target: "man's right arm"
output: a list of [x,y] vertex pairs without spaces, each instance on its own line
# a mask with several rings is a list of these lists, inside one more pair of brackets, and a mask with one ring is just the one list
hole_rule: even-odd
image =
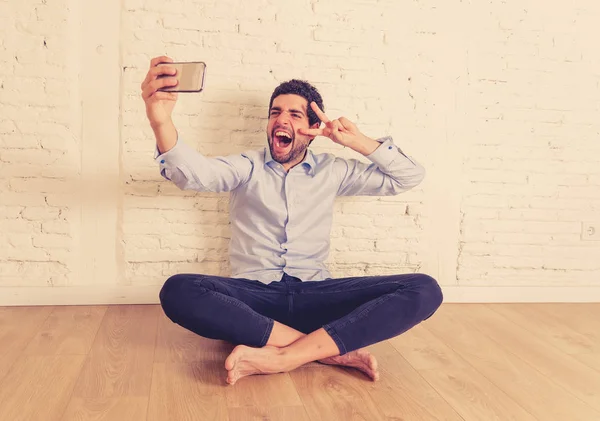
[[158,127],[152,127],[156,140],[157,148],[161,154],[169,151],[176,145],[178,136],[176,128],[171,120],[167,121],[169,122],[156,126]]
[[175,144],[163,153],[162,152],[164,145],[159,144],[158,137],[154,157],[160,168],[160,172],[163,177],[176,185],[183,190],[193,190],[201,192],[228,192],[249,180],[253,169],[253,162],[247,154],[242,154],[214,157],[207,157],[191,147],[176,137]]
[[[253,164],[249,157],[242,154],[225,157],[209,158],[204,156],[178,139],[178,134],[171,117],[178,97],[177,93],[160,91],[164,87],[177,85],[176,69],[167,64],[173,62],[172,58],[165,56],[152,58],[145,80],[141,84],[142,96],[146,106],[146,113],[156,139],[156,149],[154,157],[160,166],[160,171],[163,177],[173,182],[183,190],[189,190],[217,192],[230,191],[248,180],[252,172]],[[159,66],[160,63],[168,63],[164,66]]]

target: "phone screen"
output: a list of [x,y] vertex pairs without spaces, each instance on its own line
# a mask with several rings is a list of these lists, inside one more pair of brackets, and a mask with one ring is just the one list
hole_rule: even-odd
[[[176,62],[172,63],[159,63],[158,66],[167,65],[178,70],[175,76],[178,81],[178,85],[171,87],[160,88],[159,91],[176,92],[201,92],[204,87],[204,81],[206,66],[205,62]],[[170,75],[160,75],[159,78],[166,77],[173,77]]]

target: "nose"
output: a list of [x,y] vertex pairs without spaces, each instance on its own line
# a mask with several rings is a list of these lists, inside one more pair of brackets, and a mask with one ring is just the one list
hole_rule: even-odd
[[283,112],[278,115],[276,120],[275,123],[276,126],[289,126],[289,116],[285,113]]

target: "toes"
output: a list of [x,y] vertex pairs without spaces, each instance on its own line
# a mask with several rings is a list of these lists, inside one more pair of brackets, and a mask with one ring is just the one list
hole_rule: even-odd
[[235,384],[237,380],[237,376],[234,374],[235,373],[229,372],[227,377],[226,382],[231,385],[233,385]]
[[371,368],[375,371],[377,371],[378,367],[378,363],[375,357],[371,355],[369,361]]
[[227,357],[227,358],[225,361],[225,369],[229,371],[233,369],[235,365],[235,356],[233,352]]

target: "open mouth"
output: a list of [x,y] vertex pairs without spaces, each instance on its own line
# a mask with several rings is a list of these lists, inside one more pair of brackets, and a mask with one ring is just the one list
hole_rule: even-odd
[[292,133],[290,133],[284,130],[279,129],[274,131],[274,136],[272,137],[273,141],[274,148],[279,152],[287,152],[291,146],[293,141],[293,137]]

